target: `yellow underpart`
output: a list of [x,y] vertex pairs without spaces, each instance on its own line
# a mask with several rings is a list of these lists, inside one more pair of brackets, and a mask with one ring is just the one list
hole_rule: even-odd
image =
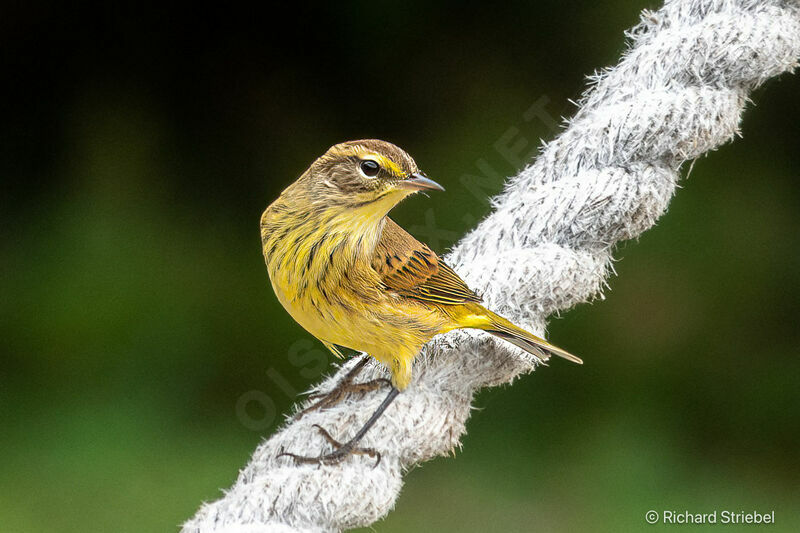
[[[454,318],[458,323],[458,327],[463,328],[474,328],[481,329],[487,327],[491,322],[488,315],[484,313],[475,314],[471,313],[460,316],[455,314]],[[475,307],[481,311],[484,311],[483,307],[475,304]],[[470,308],[466,304],[463,308]]]
[[[357,210],[350,210],[340,213],[330,212],[314,220],[300,222],[289,215],[283,222],[294,229],[279,242],[267,259],[271,281],[280,302],[300,325],[320,340],[338,356],[336,345],[368,353],[391,370],[394,385],[401,390],[407,387],[411,378],[412,362],[424,344],[435,334],[457,326],[449,317],[432,308],[388,294],[381,286],[380,278],[370,265],[372,254],[383,227],[380,219],[389,206],[369,205]],[[273,244],[268,238],[264,250],[271,250]]]

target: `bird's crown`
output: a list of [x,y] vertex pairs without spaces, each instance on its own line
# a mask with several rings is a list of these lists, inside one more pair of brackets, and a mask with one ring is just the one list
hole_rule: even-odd
[[406,152],[392,143],[375,139],[365,139],[340,143],[333,146],[321,157],[317,161],[321,167],[327,167],[349,161],[357,164],[359,172],[366,178],[384,177],[390,179],[403,179],[418,171],[416,163],[412,157]]

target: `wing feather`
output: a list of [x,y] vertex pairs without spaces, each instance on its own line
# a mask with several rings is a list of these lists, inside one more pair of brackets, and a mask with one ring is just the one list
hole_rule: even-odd
[[384,229],[373,256],[372,266],[377,271],[386,287],[400,295],[426,302],[447,305],[454,305],[470,302],[480,302],[481,300],[452,269],[448,266],[427,246],[417,240],[388,217]]

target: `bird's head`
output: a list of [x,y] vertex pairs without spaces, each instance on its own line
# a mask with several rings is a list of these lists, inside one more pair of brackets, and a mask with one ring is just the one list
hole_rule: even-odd
[[404,198],[422,190],[445,190],[442,186],[426,177],[419,169],[411,156],[397,146],[384,141],[371,139],[346,142],[332,146],[327,152],[313,163],[304,176],[308,188],[315,202],[323,202],[331,208],[338,207],[374,214],[381,217]]

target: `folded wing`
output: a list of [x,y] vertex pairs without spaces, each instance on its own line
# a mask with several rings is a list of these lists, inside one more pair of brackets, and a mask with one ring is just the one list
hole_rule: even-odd
[[455,305],[470,302],[480,302],[481,300],[450,267],[445,264],[429,247],[417,240],[388,217],[385,226],[373,257],[372,266],[379,274],[385,286],[389,289],[403,296],[426,302],[443,305]]

